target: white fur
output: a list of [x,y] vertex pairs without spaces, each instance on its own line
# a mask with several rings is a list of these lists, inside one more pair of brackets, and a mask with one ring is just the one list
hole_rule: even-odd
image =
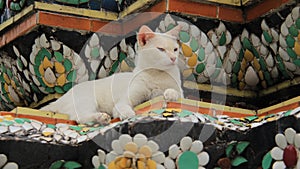
[[[170,35],[155,34],[155,36],[148,39],[146,44],[139,46],[139,51],[137,52],[136,67],[132,73],[117,73],[107,78],[91,81],[84,82],[75,86],[60,98],[56,101],[41,109],[44,110],[68,114],[71,120],[75,120],[81,123],[84,123],[90,121],[104,121],[100,118],[104,115],[99,112],[104,112],[114,117],[119,117],[123,119],[131,117],[135,115],[133,107],[158,95],[164,95],[165,99],[170,100],[176,100],[180,97],[183,97],[183,93],[181,87],[180,73],[177,64],[179,50],[174,51],[175,48],[179,48],[179,46],[174,38],[170,38]],[[171,57],[176,58],[175,62],[171,61]],[[164,51],[159,50],[157,47],[166,49]]]

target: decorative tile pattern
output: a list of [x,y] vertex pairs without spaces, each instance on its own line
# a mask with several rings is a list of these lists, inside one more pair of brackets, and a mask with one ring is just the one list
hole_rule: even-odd
[[8,159],[6,155],[4,154],[0,154],[0,168],[5,169],[18,169],[19,167],[17,163],[13,162],[8,162]]
[[299,155],[300,147],[300,134],[297,134],[295,130],[291,128],[289,128],[284,131],[284,135],[280,133],[276,135],[275,140],[277,147],[274,147],[270,152],[271,157],[276,161],[273,164],[272,168],[295,168],[295,169],[300,167],[300,159]]

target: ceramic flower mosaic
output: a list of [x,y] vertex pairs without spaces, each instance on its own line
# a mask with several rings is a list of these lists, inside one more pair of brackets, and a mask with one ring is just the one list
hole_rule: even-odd
[[19,167],[17,163],[13,162],[8,162],[8,159],[6,155],[4,154],[0,154],[0,168],[5,169],[18,169]]
[[201,141],[197,140],[193,141],[191,137],[186,136],[181,139],[180,144],[179,146],[175,144],[169,147],[169,151],[168,152],[169,156],[165,159],[164,165],[166,169],[172,168],[176,168],[182,169],[186,168],[197,169],[197,168],[201,169],[205,168],[205,165],[207,165],[209,161],[209,155],[207,152],[203,151],[203,144]]
[[94,167],[98,168],[102,166],[109,169],[122,168],[137,168],[146,167],[150,169],[162,168],[162,164],[165,160],[165,155],[159,151],[159,147],[158,144],[151,140],[149,142],[147,137],[142,134],[138,134],[133,137],[126,134],[122,134],[118,140],[114,140],[111,144],[113,150],[106,155],[102,150],[98,150],[98,156],[94,156],[92,160]]
[[153,168],[162,169],[172,169],[179,168],[200,169],[204,168],[209,161],[209,154],[203,150],[203,146],[202,142],[198,140],[194,141],[189,137],[185,137],[181,139],[179,148],[176,144],[170,146],[167,158],[164,153],[159,151],[159,145],[152,140],[148,141],[146,136],[142,134],[138,134],[132,137],[126,134],[124,134],[119,137],[119,139],[112,142],[112,151],[107,154],[101,149],[98,150],[98,155],[96,155],[92,158],[92,162],[95,168],[106,168],[110,169],[121,168],[142,168],[155,169]]
[[272,149],[270,153],[272,158],[276,161],[273,164],[272,168],[277,169],[292,168],[299,169],[300,167],[300,158],[299,154],[300,150],[300,134],[295,132],[295,130],[291,128],[287,128],[284,132],[284,134],[280,133],[276,135],[275,140],[277,146]]

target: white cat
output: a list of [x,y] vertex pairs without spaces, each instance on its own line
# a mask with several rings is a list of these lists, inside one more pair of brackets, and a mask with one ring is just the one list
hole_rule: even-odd
[[[80,123],[85,123],[91,121],[97,121],[101,123],[109,121],[110,116],[117,117],[124,119],[134,116],[135,114],[133,107],[141,103],[162,94],[167,101],[176,100],[180,97],[183,97],[183,92],[181,86],[180,72],[178,66],[179,45],[176,37],[180,30],[180,26],[175,27],[170,31],[164,34],[158,33],[154,33],[148,26],[142,26],[137,35],[138,49],[136,59],[136,66],[133,72],[123,73],[117,73],[109,77],[97,80],[84,82],[76,85],[60,98],[54,102],[40,109],[60,113],[68,114],[71,120],[75,120]],[[105,111],[109,116],[102,115]]]

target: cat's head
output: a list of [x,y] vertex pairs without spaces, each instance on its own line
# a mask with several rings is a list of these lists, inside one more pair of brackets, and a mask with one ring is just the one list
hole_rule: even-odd
[[181,26],[179,25],[177,26],[171,30],[165,33],[157,33],[153,32],[150,28],[146,26],[142,26],[139,30],[138,35],[137,33],[138,51],[138,60],[137,64],[144,65],[143,67],[148,66],[152,66],[156,68],[163,69],[167,69],[172,66],[177,65],[178,61],[179,51],[180,46],[179,45],[177,37],[180,30],[181,30]]

